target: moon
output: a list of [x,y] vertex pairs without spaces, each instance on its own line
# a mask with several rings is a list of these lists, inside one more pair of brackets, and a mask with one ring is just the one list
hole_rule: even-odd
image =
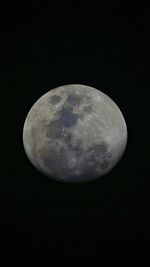
[[81,182],[93,181],[100,178],[108,173],[118,162],[121,158],[125,150],[127,142],[127,128],[125,120],[121,111],[112,99],[100,90],[86,85],[76,84],[69,84],[52,89],[39,98],[30,109],[25,120],[23,128],[23,143],[24,149],[28,158],[34,167],[46,176],[59,181],[76,183]]

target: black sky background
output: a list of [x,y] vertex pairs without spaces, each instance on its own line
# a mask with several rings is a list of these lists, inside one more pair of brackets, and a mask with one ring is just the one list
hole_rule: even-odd
[[[149,240],[149,216],[150,206],[149,191],[150,187],[149,174],[149,94],[150,87],[149,68],[150,51],[149,8],[136,6],[136,10],[126,6],[122,7],[114,4],[107,6],[87,4],[82,6],[74,3],[67,4],[63,2],[59,3],[43,4],[39,1],[34,4],[31,0],[30,4],[22,3],[3,4],[0,10],[1,48],[1,105],[2,111],[1,116],[2,120],[1,131],[3,135],[2,144],[1,176],[0,183],[1,213],[1,235],[7,243],[12,244],[15,236],[16,244],[25,245],[29,243],[33,247],[48,246],[57,248],[67,244],[71,246],[76,243],[82,244],[94,242],[95,246],[104,240]],[[128,128],[128,143],[124,156],[116,167],[106,176],[102,179],[92,183],[82,184],[65,184],[49,180],[36,171],[25,155],[22,142],[22,132],[24,121],[29,110],[37,99],[49,90],[61,85],[71,83],[77,83],[89,85],[101,90],[112,98],[123,112]]]

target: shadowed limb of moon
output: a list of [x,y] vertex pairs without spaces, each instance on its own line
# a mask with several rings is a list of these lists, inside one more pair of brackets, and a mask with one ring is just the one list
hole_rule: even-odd
[[121,112],[115,103],[108,96],[94,88],[83,85],[69,85],[56,88],[48,92],[37,101],[30,110],[25,121],[23,131],[23,144],[27,155],[32,164],[41,172],[47,176],[60,181],[75,182],[91,181],[100,178],[109,172],[117,163],[124,153],[127,141],[127,129],[125,121]]

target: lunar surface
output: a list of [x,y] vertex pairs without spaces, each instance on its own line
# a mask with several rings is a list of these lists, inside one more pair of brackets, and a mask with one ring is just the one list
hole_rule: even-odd
[[66,182],[82,182],[95,180],[107,174],[116,164],[122,156],[125,150],[127,142],[127,127],[121,111],[111,98],[99,90],[89,86],[77,84],[69,84],[50,90],[38,99],[32,107],[27,115],[23,129],[23,145],[28,158],[35,167],[43,174],[53,179]]

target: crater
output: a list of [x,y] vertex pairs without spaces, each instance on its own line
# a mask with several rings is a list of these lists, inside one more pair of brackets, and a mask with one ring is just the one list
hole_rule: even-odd
[[76,105],[81,103],[82,99],[82,98],[81,94],[80,96],[76,94],[71,93],[70,95],[69,93],[67,100],[68,104],[72,105]]
[[74,113],[73,112],[73,108],[69,106],[68,107],[64,107],[60,110],[59,115],[59,120],[61,124],[65,127],[71,127],[77,123],[78,115]]
[[104,142],[99,143],[101,144],[95,144],[91,146],[91,148],[87,151],[92,152],[93,156],[97,157],[98,156],[102,157],[105,156],[108,150],[108,145]]
[[87,106],[84,108],[84,112],[89,113],[93,111],[91,110],[93,110],[91,106]]
[[53,95],[50,99],[50,103],[53,105],[54,105],[60,102],[61,101],[61,97],[57,95]]

